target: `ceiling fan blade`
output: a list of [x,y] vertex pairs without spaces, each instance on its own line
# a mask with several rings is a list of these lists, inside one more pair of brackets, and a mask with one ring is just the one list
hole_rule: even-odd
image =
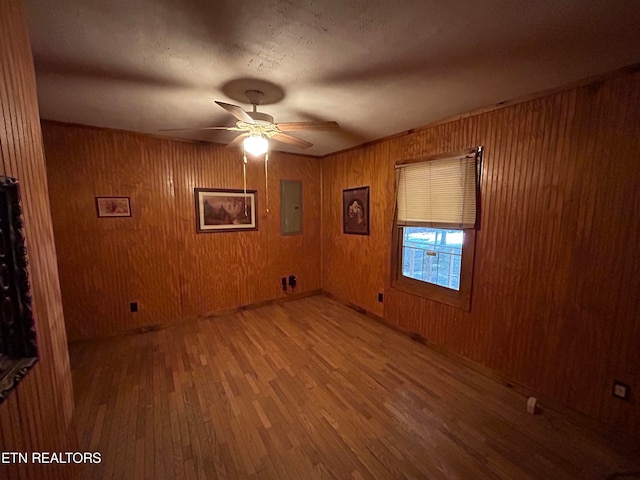
[[324,122],[285,122],[276,124],[276,127],[280,130],[284,132],[293,131],[316,130],[335,130],[340,128],[339,124],[334,121],[328,121]]
[[284,133],[278,133],[270,137],[283,143],[290,144],[302,148],[308,148],[314,145],[313,144],[304,140],[295,137]]
[[241,107],[235,105],[217,101],[214,102],[223,108],[239,120],[249,124],[255,124],[254,119],[249,116]]
[[248,134],[246,133],[242,133],[235,137],[230,143],[226,145],[226,148],[231,148],[235,147],[242,142],[244,138],[248,136]]
[[165,131],[167,132],[172,131],[176,131],[197,130],[228,130],[236,127],[229,127],[218,126],[214,127],[190,127],[186,128],[166,129],[161,129],[158,131]]

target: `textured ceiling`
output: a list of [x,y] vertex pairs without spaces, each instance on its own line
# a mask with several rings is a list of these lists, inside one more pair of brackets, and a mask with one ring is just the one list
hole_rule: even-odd
[[[558,86],[640,61],[640,1],[540,0],[531,1],[491,0],[316,0],[312,1],[98,0],[26,0],[36,70],[41,118],[155,134],[165,128],[234,125],[234,119],[212,101],[240,104],[228,85],[239,79],[253,79],[271,83],[283,99],[258,109],[274,116],[276,121],[336,120],[342,127],[341,131],[294,133],[315,145],[303,153],[323,155],[479,108]],[[231,132],[191,131],[170,136],[226,143],[234,137]],[[276,144],[274,149],[301,152],[297,148]]]

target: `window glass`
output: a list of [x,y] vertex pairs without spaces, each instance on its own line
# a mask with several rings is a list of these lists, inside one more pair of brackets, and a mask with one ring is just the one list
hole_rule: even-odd
[[417,280],[437,285],[457,291],[460,289],[460,281],[462,265],[462,251],[464,236],[464,230],[459,230],[417,227],[404,227],[402,237],[402,275]]

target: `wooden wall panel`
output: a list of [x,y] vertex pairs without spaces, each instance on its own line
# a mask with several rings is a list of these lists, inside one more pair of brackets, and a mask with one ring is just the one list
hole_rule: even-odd
[[[391,235],[391,225],[386,206],[389,189],[394,187],[393,172],[385,167],[397,151],[392,141],[359,150],[357,155],[350,153],[339,154],[329,159],[324,159],[322,165],[323,192],[322,196],[323,214],[323,237],[324,241],[323,258],[323,289],[379,315],[383,314],[383,304],[377,302],[377,293],[384,290],[384,277],[387,255],[388,243],[379,240]],[[342,189],[370,186],[370,236],[343,234],[342,211]]]
[[[0,407],[0,451],[17,451],[30,453],[36,451],[75,451],[76,437],[72,418],[74,404],[64,322],[57,271],[56,256],[48,198],[47,181],[38,112],[33,64],[24,11],[20,2],[0,0],[0,174],[15,177],[20,181],[34,316],[40,360]],[[67,465],[0,464],[0,479],[72,479],[76,472]]]
[[[169,167],[170,142],[121,133],[84,128],[76,129],[46,124],[43,129],[50,182],[50,194],[58,249],[59,267],[69,339],[87,338],[131,330],[139,326],[164,324],[179,316],[178,249],[175,227],[172,175],[167,175]],[[132,216],[120,218],[97,218],[95,196],[130,196]],[[128,304],[133,301],[139,302],[139,312],[131,314]]]
[[[323,159],[323,195],[323,289],[379,315],[382,310],[375,297],[380,286],[385,285],[384,319],[389,323],[423,336],[431,343],[491,369],[508,378],[600,420],[640,436],[640,405],[636,394],[627,403],[611,397],[614,377],[640,389],[640,295],[639,266],[640,180],[636,167],[640,148],[640,73],[629,73],[616,78],[442,124]],[[471,312],[465,312],[390,288],[390,236],[393,208],[393,163],[398,160],[477,146],[485,146],[482,186],[482,216],[477,238]],[[340,190],[357,184],[372,184],[372,222],[380,222],[369,237],[358,239],[341,234]]]
[[[317,159],[273,152],[269,164],[269,205],[266,200],[264,165],[261,160],[248,160],[247,188],[258,190],[258,231],[197,234],[195,230],[194,187],[243,189],[242,158],[238,151],[211,145],[167,140],[118,131],[43,122],[44,140],[51,186],[52,213],[59,254],[60,274],[69,338],[73,340],[111,335],[155,325],[163,325],[185,318],[283,297],[280,276],[294,274],[300,279],[297,293],[320,289],[320,163]],[[303,180],[304,235],[283,238],[279,233],[279,178]],[[98,195],[131,197],[132,218],[97,218],[93,198]],[[139,313],[129,313],[130,301],[139,301]]]

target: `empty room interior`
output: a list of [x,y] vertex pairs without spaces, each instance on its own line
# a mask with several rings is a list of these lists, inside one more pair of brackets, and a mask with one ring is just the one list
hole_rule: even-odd
[[577,1],[341,1],[59,0],[0,0],[0,480],[143,479],[640,479],[640,9],[637,2]]

